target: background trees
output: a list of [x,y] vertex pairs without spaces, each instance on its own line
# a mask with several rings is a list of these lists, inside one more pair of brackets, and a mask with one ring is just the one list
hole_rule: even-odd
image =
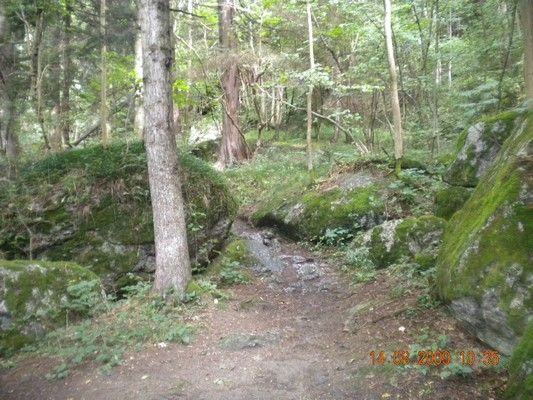
[[[259,139],[269,129],[276,138],[305,137],[307,118],[311,124],[313,140],[338,140],[341,135],[354,144],[354,151],[369,151],[384,155],[393,153],[393,117],[390,106],[390,82],[382,21],[384,17],[383,3],[373,1],[345,2],[333,0],[309,0],[310,14],[306,12],[306,2],[294,0],[220,0],[217,7],[205,0],[173,0],[171,7],[172,41],[176,59],[173,69],[172,101],[180,112],[176,128],[185,140],[192,127],[213,126],[224,131],[220,155],[223,166],[244,160],[250,155],[243,136],[258,130]],[[104,19],[102,0],[8,0],[3,3],[2,53],[2,159],[16,159],[15,138],[19,137],[22,158],[101,141],[109,136],[113,141],[136,140],[142,127],[137,6],[133,0],[108,3]],[[407,155],[433,159],[446,152],[457,135],[477,116],[515,105],[524,99],[523,63],[531,65],[530,47],[522,43],[530,37],[531,21],[527,19],[530,1],[500,0],[397,0],[391,5],[392,41],[398,76],[398,99]],[[308,87],[314,88],[310,99],[312,119],[307,117]],[[310,47],[314,53],[315,66],[310,69]],[[313,40],[308,39],[309,26],[313,31]]]

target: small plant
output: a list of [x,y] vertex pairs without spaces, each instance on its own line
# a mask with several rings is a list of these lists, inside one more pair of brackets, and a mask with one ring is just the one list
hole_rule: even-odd
[[46,375],[47,380],[54,380],[63,379],[69,376],[69,368],[67,364],[66,363],[62,363],[57,366],[56,366],[52,372]]
[[471,375],[473,371],[469,366],[463,365],[459,363],[453,363],[443,367],[439,375],[443,380],[449,379],[455,377],[461,377],[465,378]]
[[370,258],[369,249],[366,247],[360,247],[348,250],[346,254],[346,264],[343,268],[343,271],[349,273],[355,283],[364,283],[372,281],[375,279],[377,273],[374,264]]
[[322,236],[318,237],[317,243],[328,246],[336,246],[343,245],[350,241],[354,237],[350,230],[340,227],[335,228],[327,228]]
[[249,282],[249,276],[240,270],[240,265],[236,262],[229,262],[220,271],[219,275],[222,281],[227,284],[243,284]]

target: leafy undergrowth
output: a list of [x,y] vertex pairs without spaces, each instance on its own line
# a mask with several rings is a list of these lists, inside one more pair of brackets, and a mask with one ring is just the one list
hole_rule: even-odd
[[[202,294],[207,293],[220,298],[228,298],[225,294],[217,289],[216,285],[203,281],[196,285],[202,288],[202,293],[191,294],[185,304],[178,301],[169,301],[150,293],[151,283],[140,282],[136,285],[125,288],[126,297],[117,301],[107,300],[98,314],[93,317],[51,332],[41,340],[22,349],[19,357],[39,355],[58,359],[58,363],[47,375],[47,379],[60,379],[68,376],[71,368],[84,362],[93,361],[100,365],[102,372],[108,374],[116,366],[121,364],[125,351],[138,350],[150,345],[166,347],[168,343],[188,344],[191,340],[196,328],[185,323],[189,316],[195,313],[201,305],[200,299]],[[5,361],[14,365],[17,358]],[[83,296],[78,301],[77,307],[82,306]]]

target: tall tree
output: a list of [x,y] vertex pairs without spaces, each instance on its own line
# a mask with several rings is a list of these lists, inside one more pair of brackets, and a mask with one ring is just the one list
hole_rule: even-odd
[[109,144],[110,139],[110,135],[108,123],[107,87],[107,34],[106,11],[106,0],[100,0],[100,25],[101,47],[101,94],[100,107],[101,129],[102,141],[105,147]]
[[70,140],[70,100],[71,72],[71,61],[70,57],[71,37],[71,21],[72,7],[71,0],[63,0],[63,23],[61,37],[61,69],[62,73],[61,84],[60,115],[60,128],[63,145],[67,147],[71,147]]
[[394,147],[394,155],[396,164],[395,168],[396,174],[400,174],[401,170],[401,162],[403,155],[403,139],[401,121],[401,113],[398,92],[398,83],[396,61],[395,62],[394,52],[392,30],[392,7],[391,0],[384,0],[385,6],[384,26],[387,54],[389,68],[391,89],[392,109],[393,113]]
[[521,0],[520,9],[520,17],[524,46],[524,71],[526,91],[526,99],[533,99],[533,0]]
[[[312,106],[313,92],[313,84],[310,84],[308,88],[307,99],[307,128],[306,132],[307,154],[307,167],[310,174],[313,170],[313,162],[312,139],[312,134],[313,112]],[[308,30],[309,52],[310,71],[313,73],[315,68],[314,45],[311,4],[309,0],[307,0],[306,9],[307,7],[307,22]]]
[[179,168],[173,122],[173,108],[171,86],[171,71],[173,58],[169,4],[169,0],[140,0],[141,24],[143,56],[145,127],[145,142],[147,154],[149,181],[153,214],[156,255],[156,269],[154,291],[164,296],[172,289],[181,298],[184,294],[191,276],[191,272],[186,232],[185,213],[179,177]]
[[17,109],[16,108],[16,95],[17,91],[15,83],[15,76],[16,72],[19,67],[14,37],[11,35],[9,23],[2,5],[0,3],[0,148],[7,158],[8,164],[8,176],[16,176],[19,152],[19,143],[15,125]]
[[143,89],[142,81],[138,81],[143,78],[143,59],[142,48],[141,25],[142,16],[139,8],[137,15],[135,43],[135,75],[137,80],[136,83],[135,104],[134,127],[135,134],[139,139],[143,139],[144,125]]
[[234,29],[234,19],[235,7],[234,0],[218,0],[219,26],[219,42],[223,55],[223,71],[221,79],[223,93],[222,100],[223,117],[222,120],[222,140],[219,155],[219,166],[222,168],[227,167],[237,161],[243,161],[249,158],[250,153],[240,126],[239,118],[240,100],[240,75],[238,62],[239,58],[235,53],[236,45],[236,41]]

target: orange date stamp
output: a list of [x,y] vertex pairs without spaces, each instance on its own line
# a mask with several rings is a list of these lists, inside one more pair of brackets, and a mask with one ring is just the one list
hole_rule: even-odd
[[446,349],[439,350],[424,350],[413,353],[407,350],[398,350],[389,352],[383,351],[370,351],[370,360],[372,365],[382,366],[387,364],[397,366],[415,365],[428,366],[450,365],[454,361],[470,367],[479,366],[489,367],[496,366],[500,363],[500,356],[498,352],[493,350],[477,351],[462,351],[455,353]]

